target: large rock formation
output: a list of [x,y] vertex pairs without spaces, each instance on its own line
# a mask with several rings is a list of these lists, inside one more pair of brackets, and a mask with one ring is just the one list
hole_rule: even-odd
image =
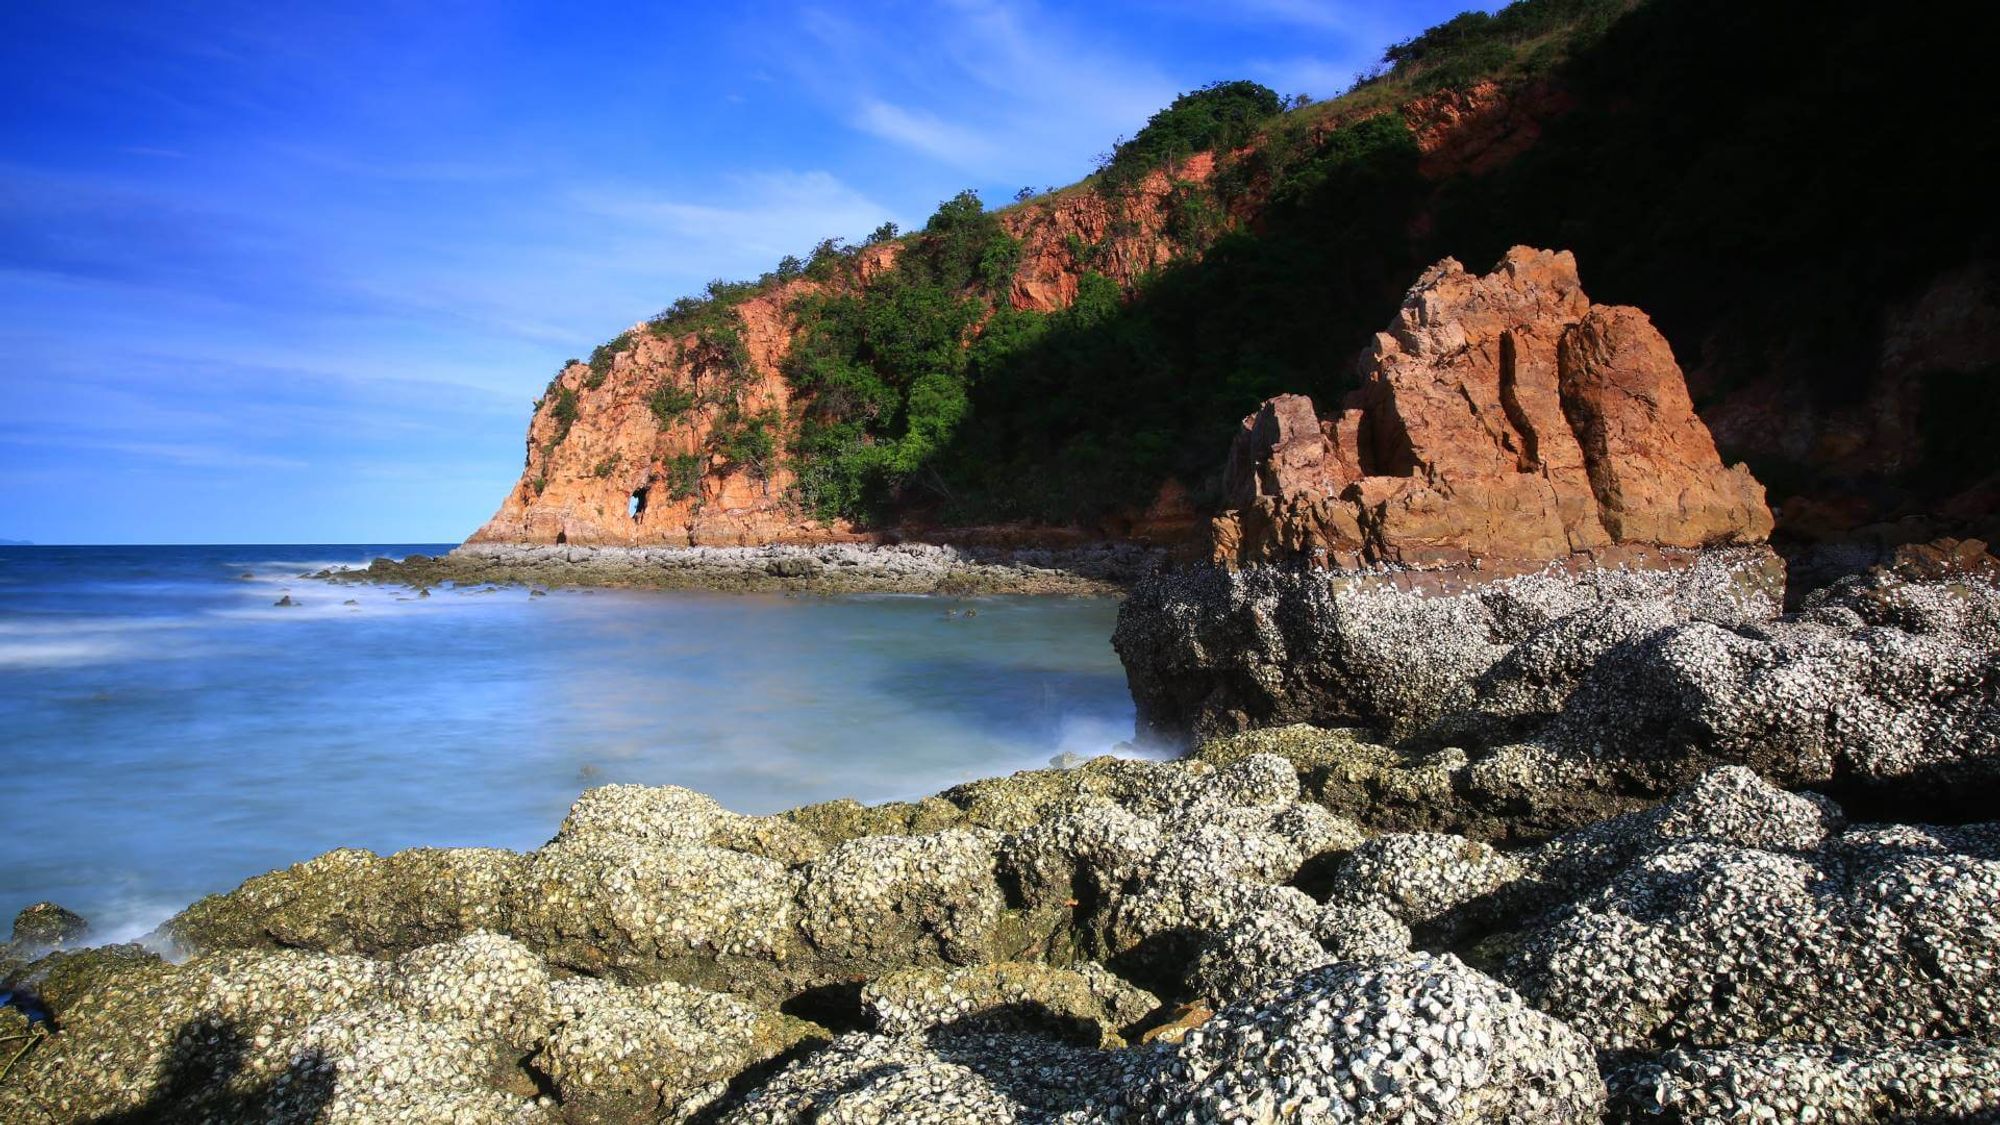
[[[843,522],[815,520],[791,496],[796,479],[785,453],[804,402],[783,371],[800,330],[791,305],[836,283],[799,278],[770,286],[726,311],[722,333],[672,330],[652,323],[635,324],[590,362],[571,361],[556,375],[530,421],[522,476],[491,519],[468,539],[474,544],[717,547],[847,543],[874,538]],[[1015,309],[1051,312],[1072,304],[1084,273],[1099,272],[1126,289],[1184,252],[1166,230],[1175,185],[1205,182],[1214,170],[1213,156],[1199,152],[1170,169],[1158,170],[1115,198],[1092,191],[1063,191],[998,216],[1009,233],[1021,241],[1021,258],[1005,300]],[[1106,529],[1134,542],[1198,540],[1200,520],[1176,482],[1163,481],[1159,503]],[[772,427],[778,452],[762,464],[737,463],[718,450],[717,433],[742,418],[762,418]],[[893,267],[905,244],[890,240],[856,250],[855,271],[863,284]],[[693,404],[668,418],[656,413],[652,400],[661,393]],[[1035,536],[1034,546],[1059,545],[1065,537],[1060,529]],[[954,529],[953,543],[977,539],[991,529]]]
[[1516,247],[1487,276],[1472,275],[1450,258],[1426,270],[1360,362],[1361,386],[1332,420],[1320,421],[1308,398],[1280,395],[1245,420],[1230,456],[1224,487],[1232,509],[1214,523],[1216,560],[1240,564],[1305,559],[1321,565],[1531,563],[1633,547],[1683,548],[1761,542],[1773,527],[1762,488],[1742,465],[1724,468],[1665,340],[1636,308],[1591,305],[1570,254]]

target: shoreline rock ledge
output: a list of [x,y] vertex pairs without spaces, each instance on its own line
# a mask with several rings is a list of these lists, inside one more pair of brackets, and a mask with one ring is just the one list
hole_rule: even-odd
[[1361,384],[1334,418],[1322,421],[1304,395],[1279,395],[1243,421],[1224,476],[1228,510],[1213,521],[1214,560],[1229,565],[1305,561],[1324,567],[1494,565],[1517,568],[1573,556],[1613,562],[1647,548],[1687,549],[1764,542],[1774,525],[1762,487],[1742,464],[1724,467],[1666,341],[1638,308],[1593,305],[1582,290],[1573,254],[1516,246],[1486,275],[1473,275],[1449,257],[1421,274],[1394,318],[1358,361]]

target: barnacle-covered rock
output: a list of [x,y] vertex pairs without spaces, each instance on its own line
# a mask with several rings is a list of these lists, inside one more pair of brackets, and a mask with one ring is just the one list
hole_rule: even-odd
[[1359,845],[1334,875],[1328,903],[1351,907],[1373,906],[1414,927],[1436,926],[1449,930],[1464,922],[1463,915],[1494,909],[1484,901],[1523,875],[1519,862],[1483,843],[1444,834],[1397,834],[1376,837]]
[[714,847],[765,857],[788,865],[806,862],[824,853],[828,845],[819,835],[789,819],[753,816],[730,812],[709,796],[678,786],[611,785],[588,790],[575,802],[558,831],[557,841],[586,836],[609,836],[667,845]]
[[615,1123],[664,1119],[680,1121],[718,1099],[737,1075],[811,1041],[831,1038],[822,1028],[733,997],[664,982],[629,989],[587,978],[557,983],[553,993],[558,1025],[537,1060],[554,1085],[569,1121]]
[[1243,999],[1189,1033],[1154,1077],[1127,1095],[1128,1106],[1158,1119],[1207,1122],[1297,1120],[1579,1123],[1598,1121],[1606,1094],[1588,1043],[1560,1022],[1531,1008],[1507,988],[1446,956],[1413,955],[1406,958],[1343,962],[1312,971],[1271,992]]
[[1529,930],[1501,973],[1536,1005],[1565,1019],[1601,1050],[1637,1050],[1668,1043],[1696,1049],[1766,1041],[1903,1043],[2000,1033],[2000,924],[2000,861],[1898,840],[1898,834],[1858,828],[1814,852],[1771,851],[1702,841],[1666,844],[1634,860],[1603,885]]
[[915,968],[898,971],[865,984],[860,997],[880,1032],[893,1035],[947,1031],[955,1033],[1023,1030],[1089,1046],[1123,1046],[1120,1030],[1144,1017],[1159,1005],[1155,997],[1117,978],[1101,966],[1086,962],[1087,972],[1024,961],[955,968]]
[[805,868],[798,896],[800,924],[827,969],[883,971],[913,964],[970,964],[1009,958],[1001,926],[1006,907],[996,875],[996,835],[985,830],[952,830],[921,836],[874,836],[847,841]]
[[1336,960],[1313,934],[1290,918],[1277,915],[1257,915],[1239,920],[1208,941],[1196,958],[1189,980],[1196,991],[1222,1005],[1259,992]]
[[382,857],[361,849],[338,849],[292,867],[251,879],[234,891],[202,899],[161,927],[162,936],[192,952],[226,948],[299,948],[374,956],[392,956],[481,928],[499,929],[508,891],[526,869],[527,857],[498,849],[459,849],[412,849]]
[[1610,1073],[1611,1121],[1668,1125],[1728,1125],[1744,1121],[1816,1122],[1822,1125],[1856,1125],[1892,1121],[1985,1121],[2000,1116],[2000,1044],[1951,1038],[1900,1045],[1779,1043],[1692,1051],[1676,1050]]
[[410,952],[397,959],[387,978],[387,994],[397,1006],[418,1017],[435,1021],[459,1021],[477,1029],[480,1035],[524,1047],[542,1040],[555,1019],[550,997],[551,977],[543,960],[516,940],[477,930],[465,937]]
[[537,851],[511,898],[507,931],[555,964],[581,972],[639,983],[668,979],[759,994],[776,990],[781,967],[797,944],[791,883],[782,864],[760,856],[712,847],[660,844],[588,833],[558,840]]

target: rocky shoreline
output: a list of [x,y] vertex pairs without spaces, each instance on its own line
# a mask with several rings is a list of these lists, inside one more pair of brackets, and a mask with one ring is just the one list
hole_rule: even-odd
[[1495,1122],[1976,1121],[2000,1115],[2000,822],[1994,822],[2000,591],[1986,578],[1873,575],[1836,584],[1790,615],[1751,554],[1735,551],[1665,573],[1551,573],[1436,594],[1301,572],[1183,572],[1142,582],[1119,633],[1143,707],[1156,680],[1200,705],[1176,714],[1207,733],[1180,762],[1111,759],[971,783],[921,801],[867,807],[841,800],[770,816],[740,816],[687,789],[613,786],[586,792],[544,848],[333,852],[192,905],[141,946],[84,949],[49,910],[24,919],[0,976],[29,1006],[0,1008],[0,1034],[30,1045],[0,1079],[0,1120],[27,1122],[183,1120],[303,1122]]
[[812,546],[710,547],[640,547],[470,543],[440,557],[413,555],[401,560],[377,559],[366,568],[327,570],[315,576],[332,581],[382,583],[424,588],[446,584],[617,587],[812,594],[889,593],[959,595],[1002,594],[1097,596],[1118,593],[1143,576],[1163,570],[1170,559],[1166,550],[1123,543],[1053,548],[1015,548],[921,544],[831,544]]

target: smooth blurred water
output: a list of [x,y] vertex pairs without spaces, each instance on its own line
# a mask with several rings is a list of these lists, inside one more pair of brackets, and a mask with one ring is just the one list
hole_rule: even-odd
[[[0,926],[26,903],[51,898],[94,919],[101,934],[137,935],[195,898],[340,845],[387,851],[416,845],[534,847],[547,839],[581,789],[612,782],[689,785],[743,812],[765,812],[844,795],[868,801],[919,796],[963,780],[1045,765],[1059,752],[1102,753],[1131,734],[1134,712],[1110,641],[1116,603],[1102,599],[747,596],[643,591],[440,590],[424,600],[390,588],[332,586],[298,577],[302,571],[445,546],[381,546],[0,548]],[[288,591],[298,607],[273,606]]]

